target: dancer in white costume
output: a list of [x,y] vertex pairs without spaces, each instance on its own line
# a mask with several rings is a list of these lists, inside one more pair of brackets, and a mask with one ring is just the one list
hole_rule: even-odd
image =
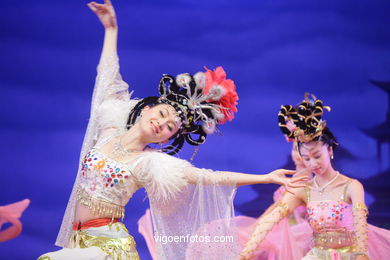
[[[200,72],[192,76],[188,74],[180,74],[175,78],[165,74],[159,82],[159,97],[149,97],[139,100],[131,99],[128,90],[128,85],[120,78],[117,52],[117,39],[118,29],[114,9],[110,1],[106,0],[104,4],[88,3],[89,7],[99,18],[105,29],[104,44],[93,95],[90,120],[81,153],[79,170],[56,243],[64,249],[43,255],[38,259],[139,259],[134,240],[121,222],[124,216],[124,208],[136,190],[145,187],[149,198],[155,233],[164,236],[195,234],[212,221],[217,221],[220,225],[208,235],[233,235],[230,218],[233,214],[232,202],[236,186],[261,183],[275,183],[283,185],[288,189],[303,185],[298,183],[302,178],[289,179],[284,175],[295,173],[287,170],[277,170],[265,175],[257,175],[200,169],[193,166],[187,161],[171,156],[177,153],[185,142],[195,146],[204,143],[206,136],[215,130],[216,125],[233,119],[238,98],[233,81],[229,80],[221,67],[213,71]],[[183,240],[177,243],[157,244],[158,259],[235,259],[239,253],[234,242],[209,244],[203,243],[188,247],[189,241]],[[149,144],[162,144],[162,150],[152,150]]]

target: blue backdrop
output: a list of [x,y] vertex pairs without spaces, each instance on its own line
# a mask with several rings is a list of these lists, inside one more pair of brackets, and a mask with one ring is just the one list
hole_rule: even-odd
[[[276,115],[281,104],[294,104],[301,100],[304,92],[313,92],[333,109],[325,117],[343,147],[336,156],[338,169],[349,176],[360,179],[367,187],[367,203],[371,205],[370,221],[389,228],[389,146],[384,144],[380,161],[377,156],[377,142],[363,133],[362,129],[370,128],[385,121],[389,105],[387,93],[369,83],[369,79],[390,81],[390,1],[329,1],[211,0],[114,1],[119,23],[119,53],[122,76],[135,91],[135,96],[142,97],[156,94],[158,81],[162,73],[176,74],[184,72],[194,73],[206,66],[211,69],[221,64],[236,84],[240,99],[235,121],[220,127],[223,136],[210,136],[193,162],[197,166],[215,169],[255,173],[264,173],[286,165],[291,147],[286,143],[277,126]],[[19,238],[0,244],[0,259],[34,259],[44,252],[56,250],[54,243],[77,170],[79,153],[88,118],[92,91],[102,44],[104,30],[95,16],[86,6],[87,1],[40,0],[32,1],[21,0],[17,1],[2,1],[0,20],[0,135],[1,170],[0,206],[26,198],[32,201],[22,218],[25,228]],[[236,200],[236,213],[257,216],[271,200],[273,185],[239,188]],[[127,208],[126,224],[137,241],[137,247],[143,259],[150,259],[143,238],[138,234],[136,222],[148,206],[145,193],[142,189],[135,194]],[[193,148],[186,148],[180,157],[189,158]]]

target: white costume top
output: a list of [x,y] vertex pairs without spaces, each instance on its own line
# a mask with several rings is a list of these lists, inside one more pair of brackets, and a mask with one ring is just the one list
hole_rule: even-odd
[[[92,100],[91,115],[81,152],[79,169],[73,189],[57,239],[56,246],[68,247],[70,237],[72,233],[72,223],[74,218],[76,201],[88,207],[95,213],[102,212],[116,218],[124,217],[124,207],[137,189],[144,187],[148,194],[153,220],[154,231],[160,235],[181,235],[204,233],[205,227],[214,222],[213,229],[207,228],[208,235],[233,235],[230,217],[234,215],[232,202],[235,194],[235,176],[209,170],[195,168],[187,161],[156,151],[146,151],[136,156],[128,162],[120,162],[109,157],[98,149],[113,138],[126,132],[126,124],[129,113],[138,100],[130,99],[127,83],[122,80],[119,71],[118,56],[102,57],[100,62]],[[188,241],[180,243],[157,244],[159,259],[229,259],[238,253],[234,243],[216,243],[198,244],[194,247]]]

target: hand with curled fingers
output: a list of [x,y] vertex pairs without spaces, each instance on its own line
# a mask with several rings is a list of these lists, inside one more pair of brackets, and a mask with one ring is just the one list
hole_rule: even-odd
[[296,171],[283,169],[278,169],[268,174],[271,183],[275,183],[278,184],[283,185],[286,191],[292,194],[294,194],[293,190],[297,188],[302,188],[306,186],[306,182],[310,179],[309,178],[306,174],[301,174],[301,171],[309,171],[306,169],[302,170],[296,175],[300,175],[296,177],[287,177],[288,175],[292,175],[296,174]]
[[117,27],[117,23],[115,11],[113,5],[112,5],[110,0],[104,0],[104,4],[100,4],[93,1],[87,4],[87,5],[97,16],[104,27],[105,29],[109,29],[111,28],[116,29]]

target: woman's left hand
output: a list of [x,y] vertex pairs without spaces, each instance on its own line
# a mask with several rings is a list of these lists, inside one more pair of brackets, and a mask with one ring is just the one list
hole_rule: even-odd
[[284,186],[287,192],[294,194],[293,190],[291,189],[297,188],[301,188],[306,186],[306,182],[308,179],[307,175],[296,177],[288,177],[285,175],[291,175],[295,174],[295,171],[291,170],[279,169],[268,174],[269,180],[269,182],[282,185]]

